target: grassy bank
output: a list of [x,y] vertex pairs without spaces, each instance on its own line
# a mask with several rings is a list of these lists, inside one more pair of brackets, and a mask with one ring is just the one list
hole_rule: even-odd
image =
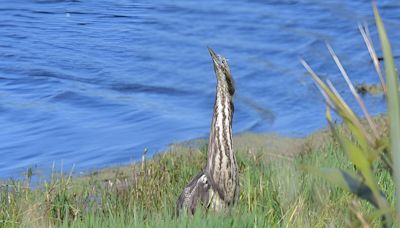
[[[238,205],[224,215],[205,214],[199,211],[194,218],[183,217],[173,218],[175,202],[182,189],[188,182],[206,163],[206,142],[202,140],[193,141],[171,146],[168,151],[142,163],[133,164],[129,166],[97,171],[88,176],[80,177],[72,177],[67,174],[54,173],[51,181],[43,184],[34,189],[29,187],[29,177],[22,181],[2,181],[0,191],[0,227],[47,227],[51,226],[80,227],[234,227],[254,227],[277,226],[294,227],[322,227],[326,225],[344,226],[364,219],[368,220],[373,211],[369,204],[311,174],[302,171],[302,166],[338,167],[350,170],[354,169],[341,150],[339,145],[331,138],[329,132],[320,132],[303,139],[291,139],[270,135],[243,134],[234,138],[235,145],[240,171],[240,181],[241,193]],[[393,202],[393,185],[388,173],[384,169],[379,174],[378,179],[390,202]],[[378,217],[368,221],[375,225],[380,222]]]
[[[305,61],[300,60],[317,84],[327,104],[326,117],[335,135],[335,139],[325,130],[302,139],[285,138],[274,135],[262,135],[246,134],[234,137],[234,144],[240,172],[240,198],[237,205],[223,214],[207,213],[200,209],[193,217],[189,216],[174,217],[175,201],[185,185],[198,173],[205,164],[207,158],[206,141],[202,140],[191,141],[171,146],[167,151],[147,160],[127,166],[97,171],[88,176],[76,177],[63,173],[54,172],[49,182],[44,182],[34,188],[30,187],[31,177],[29,172],[25,179],[16,181],[10,180],[0,182],[0,227],[201,227],[345,227],[378,227],[385,225],[397,227],[399,223],[400,199],[397,193],[397,212],[394,208],[394,184],[390,173],[392,169],[398,193],[400,192],[400,112],[398,88],[398,78],[387,36],[377,10],[374,5],[374,12],[382,45],[387,83],[388,112],[389,122],[383,118],[370,119],[367,110],[363,109],[367,123],[363,123],[343,100],[329,80],[325,84]],[[314,175],[304,170],[314,171],[316,167],[333,167],[341,169],[324,176],[329,180],[359,196],[355,196],[328,183],[317,175],[323,173],[320,169]],[[328,48],[362,109],[365,105],[354,88],[332,48],[328,44]],[[381,79],[382,73],[366,27],[360,26],[360,30],[367,45]],[[342,119],[346,128],[340,126],[336,128],[332,119],[331,110],[335,111]],[[360,198],[368,200],[376,205],[376,209]],[[385,81],[381,80],[382,87],[386,92]]]

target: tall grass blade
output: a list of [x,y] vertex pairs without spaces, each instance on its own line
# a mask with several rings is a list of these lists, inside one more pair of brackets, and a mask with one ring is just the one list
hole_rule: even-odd
[[302,58],[300,61],[311,76],[316,84],[323,93],[322,93],[327,101],[328,104],[330,104],[332,109],[340,115],[348,126],[351,131],[357,138],[360,144],[364,148],[368,147],[368,143],[372,145],[374,144],[374,140],[371,139],[356,115],[351,109],[338,94],[334,88],[331,83],[328,82],[328,85],[322,81],[319,77]]
[[387,207],[386,199],[382,199],[378,185],[374,175],[371,168],[371,163],[368,159],[367,155],[362,150],[359,146],[346,137],[340,134],[336,129],[332,121],[332,117],[328,109],[326,112],[326,117],[328,121],[330,127],[336,139],[337,138],[341,145],[348,155],[348,156],[351,161],[358,169],[361,173],[363,177],[366,184],[372,192],[375,198],[376,206],[380,208],[384,208]]
[[339,69],[349,88],[351,92],[355,98],[361,108],[364,115],[375,137],[375,139],[379,138],[379,135],[378,130],[376,125],[373,121],[368,111],[364,102],[361,98],[359,94],[357,92],[346,71],[343,66],[338,57],[331,46],[327,43],[327,47],[331,55]]
[[377,8],[375,4],[373,9],[383,52],[384,62],[387,84],[388,93],[387,97],[388,105],[388,113],[390,125],[390,138],[391,152],[393,157],[394,167],[394,177],[396,198],[395,202],[396,202],[397,215],[400,213],[400,110],[398,84],[398,76],[395,67],[393,57],[391,50],[391,46],[388,38],[381,18]]
[[[359,145],[367,156],[368,160],[370,164],[378,157],[378,154],[371,150],[370,151],[369,145],[373,145],[374,141],[369,135],[361,123],[358,118],[357,119],[354,113],[353,113],[355,117],[351,119],[351,115],[342,112],[338,112],[339,115],[343,118],[344,122],[350,131],[355,137],[355,138],[358,142]],[[332,92],[344,106],[348,106],[347,105],[334,86],[329,80],[327,80],[327,84],[329,88]],[[328,123],[332,121],[331,120],[330,116],[327,116]]]
[[385,96],[387,96],[387,89],[385,81],[381,68],[380,63],[377,56],[373,43],[369,34],[368,26],[359,24],[358,26],[361,34],[363,38],[369,52],[374,65],[375,69],[377,73],[383,90]]
[[[382,195],[372,169],[372,164],[379,155],[371,148],[376,140],[373,141],[367,137],[370,135],[366,132],[357,116],[342,98],[330,81],[325,83],[321,80],[304,60],[301,60],[301,62],[310,74],[321,91],[323,91],[324,97],[328,99],[327,103],[328,109],[326,113],[326,117],[330,126],[334,134],[339,141],[342,147],[347,154],[351,162],[356,166],[363,178],[363,183],[371,190],[375,205],[379,208],[387,208],[388,206],[386,199]],[[355,143],[346,136],[338,133],[332,121],[329,107],[331,108],[343,119],[344,123],[350,131],[355,141]],[[391,215],[386,214],[383,220],[385,224],[391,225]]]
[[[351,173],[341,169],[335,168],[321,168],[307,167],[306,170],[314,174],[322,177],[327,180],[331,183],[347,191],[352,193],[365,200],[366,200],[376,207],[379,208],[378,202],[373,193],[370,187],[365,184],[360,176]],[[384,194],[380,190],[380,196],[381,200],[386,200]]]

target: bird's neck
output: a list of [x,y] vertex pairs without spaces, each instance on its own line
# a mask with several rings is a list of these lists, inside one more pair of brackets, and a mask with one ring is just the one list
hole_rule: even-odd
[[[231,153],[232,151],[232,125],[233,111],[234,107],[233,106],[232,97],[225,92],[224,89],[217,87],[217,92],[214,107],[211,130],[210,135],[210,144],[212,141],[216,143],[221,150]],[[228,155],[227,152],[223,154]]]
[[212,177],[216,177],[220,175],[222,171],[227,172],[231,172],[232,169],[236,169],[236,160],[233,152],[232,145],[232,121],[234,108],[233,103],[232,96],[228,93],[224,87],[217,86],[217,90],[212,121],[209,141],[208,150],[208,160],[206,168],[208,172]]

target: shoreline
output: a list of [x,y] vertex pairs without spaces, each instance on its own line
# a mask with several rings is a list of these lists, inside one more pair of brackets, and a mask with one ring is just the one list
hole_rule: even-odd
[[[256,151],[263,151],[267,157],[270,156],[272,161],[275,158],[280,158],[290,160],[301,153],[306,150],[316,149],[327,142],[324,141],[329,137],[330,133],[329,129],[325,127],[307,135],[302,137],[293,137],[281,135],[277,133],[262,133],[246,132],[235,134],[233,136],[233,145],[234,151],[249,151],[250,153]],[[32,182],[35,186],[40,184],[50,178],[52,174],[62,173],[65,175],[71,173],[73,178],[85,178],[85,177],[100,173],[110,173],[125,172],[134,166],[142,166],[144,153],[142,153],[141,158],[126,164],[113,164],[108,166],[96,168],[90,168],[78,171],[70,170],[65,170],[63,167],[59,167],[53,170],[50,166],[49,171],[39,168],[35,169],[28,167],[25,171],[18,174],[18,176],[0,178],[0,183],[12,180],[22,180],[28,176],[28,172],[32,172]],[[201,149],[208,144],[208,138],[197,138],[169,144],[165,149],[148,156],[145,155],[145,162],[152,161],[158,157],[167,155],[176,149],[189,152],[202,150]]]
[[[233,136],[233,147],[236,152],[250,154],[254,157],[257,153],[257,156],[264,161],[281,160],[293,161],[298,156],[319,149],[331,141],[331,134],[329,128],[323,128],[304,137],[290,137],[284,136],[274,133],[256,133],[248,132],[237,134]],[[204,166],[206,163],[206,158],[208,139],[204,138],[199,138],[171,144],[164,150],[144,159],[138,160],[126,165],[118,165],[97,169],[90,170],[82,175],[72,175],[76,179],[80,179],[84,180],[91,179],[101,180],[109,184],[114,185],[109,181],[118,176],[130,176],[132,171],[137,172],[143,171],[148,163],[155,163],[159,160],[167,157],[182,156],[190,156],[194,153],[202,153]],[[127,187],[125,183],[123,188]]]
[[[330,127],[325,127],[303,137],[294,137],[284,136],[277,133],[260,133],[246,132],[233,135],[233,148],[236,153],[259,154],[258,156],[264,161],[283,160],[293,161],[297,157],[303,154],[318,150],[335,140],[332,137]],[[125,165],[118,165],[92,170],[82,175],[74,176],[78,178],[84,178],[90,176],[94,173],[98,176],[102,176],[108,180],[114,177],[116,173],[122,173],[127,176],[133,168],[142,167],[143,163],[154,162],[162,157],[168,157],[172,153],[176,153],[177,150],[182,156],[186,153],[204,153],[204,165],[206,161],[208,138],[198,138],[170,144],[166,149],[154,154],[149,157],[145,157],[145,160],[137,160]],[[383,128],[387,123],[387,118],[384,112],[373,117],[376,123]],[[361,122],[367,126],[366,120],[362,119]],[[336,125],[341,128],[343,124],[340,123]]]
[[[207,139],[195,139],[170,145],[166,150],[148,159],[126,165],[94,170],[86,175],[77,176],[55,172],[48,181],[31,184],[30,179],[0,181],[0,199],[4,199],[0,205],[6,210],[7,220],[22,226],[37,227],[45,227],[67,223],[74,227],[85,227],[89,224],[96,227],[158,227],[162,225],[171,224],[165,227],[175,227],[185,223],[185,227],[204,226],[204,224],[218,224],[222,227],[242,227],[257,222],[257,226],[264,227],[286,224],[296,224],[300,227],[317,227],[331,223],[343,228],[345,221],[336,219],[338,215],[343,217],[349,213],[347,205],[361,200],[308,172],[304,172],[303,167],[333,167],[354,172],[354,167],[338,144],[331,136],[330,129],[322,129],[305,137],[297,138],[284,137],[276,134],[265,134],[245,133],[234,136],[233,140],[240,178],[240,198],[237,205],[231,212],[231,216],[220,217],[209,213],[206,217],[195,215],[194,220],[190,217],[174,218],[175,203],[184,185],[205,166],[207,157]],[[385,185],[384,192],[392,194],[390,175],[386,172],[379,176],[379,181]],[[371,205],[361,203],[359,209],[364,212],[371,210]],[[18,211],[10,216],[9,211]],[[374,117],[379,120],[386,118]]]
[[[271,160],[276,159],[276,158],[290,160],[304,152],[314,150],[327,143],[326,141],[331,138],[330,129],[326,127],[302,137],[294,137],[281,135],[277,133],[263,133],[245,132],[233,135],[233,147],[235,151],[247,151],[251,152],[263,151],[265,157]],[[145,156],[145,161],[148,162],[158,158],[157,157],[166,155],[177,148],[183,151],[198,151],[208,143],[208,138],[197,138],[169,144],[165,149],[148,156]],[[97,168],[90,168],[76,172],[72,170],[72,176],[75,178],[82,178],[93,175],[93,173],[113,173],[122,171],[124,173],[133,166],[141,166],[143,162],[143,152],[141,158],[126,164],[113,164],[108,166]],[[0,178],[0,183],[13,179],[18,180],[26,178],[28,172],[33,172],[33,176],[39,180],[33,181],[35,185],[47,180],[53,172],[57,173],[64,168],[61,167],[55,170],[43,171],[44,169],[31,170],[31,168],[27,168],[24,172],[12,177]],[[384,112],[373,117],[378,124],[381,125],[386,121],[386,116]],[[71,170],[64,170],[64,174],[69,174]]]

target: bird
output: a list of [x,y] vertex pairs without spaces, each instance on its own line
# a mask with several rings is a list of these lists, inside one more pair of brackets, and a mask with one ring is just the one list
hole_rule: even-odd
[[234,110],[234,106],[233,99],[235,91],[235,84],[231,74],[227,59],[217,54],[210,48],[208,48],[212,61],[217,81],[215,101],[212,118],[207,155],[207,162],[205,166],[198,175],[195,176],[183,190],[176,203],[176,215],[179,216],[182,212],[193,215],[198,207],[202,207],[207,211],[210,209],[219,212],[225,211],[238,202],[240,189],[238,167],[232,144],[232,122]]

